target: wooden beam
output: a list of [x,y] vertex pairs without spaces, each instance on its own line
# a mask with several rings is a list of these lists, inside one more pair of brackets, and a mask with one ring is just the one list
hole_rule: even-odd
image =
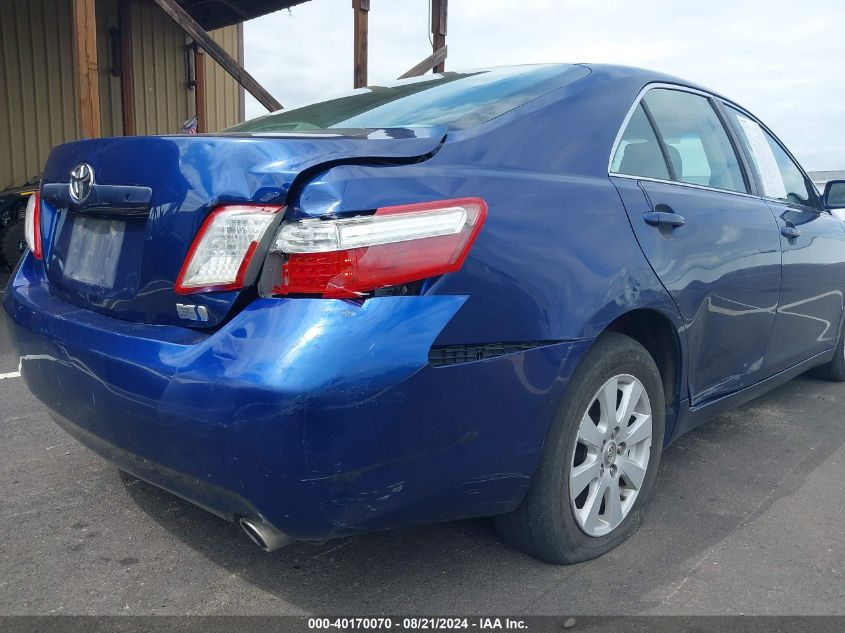
[[[433,53],[446,48],[447,21],[448,13],[448,0],[432,0],[432,9],[431,13],[432,21],[431,27],[432,37],[432,47]],[[445,71],[445,57],[433,66],[433,73],[441,73]]]
[[132,35],[131,6],[129,2],[120,2],[119,11],[121,46],[121,92],[123,127],[123,135],[130,136],[135,134],[135,112],[134,77]]
[[175,0],[152,0],[164,11],[192,38],[228,73],[263,105],[268,111],[274,111],[282,109],[282,105],[250,74],[218,44],[209,35]]
[[402,79],[419,76],[424,74],[439,64],[443,63],[447,56],[447,47],[444,46],[397,78]]
[[203,133],[208,132],[207,123],[206,98],[205,61],[205,55],[200,47],[195,44],[193,44],[195,72],[195,107],[197,119],[197,133]]
[[353,84],[354,88],[359,88],[367,85],[368,63],[368,15],[370,8],[370,0],[352,0],[352,5],[354,12],[354,52],[353,59],[354,63],[353,76]]
[[[243,65],[245,57],[245,50],[244,27],[243,22],[237,25],[238,35],[238,60]],[[239,110],[238,121],[239,123],[245,121],[246,117],[245,108],[245,92],[242,86],[239,89]]]
[[73,0],[72,30],[75,74],[77,89],[77,109],[80,137],[93,138],[101,136],[98,65],[96,31],[95,0]]

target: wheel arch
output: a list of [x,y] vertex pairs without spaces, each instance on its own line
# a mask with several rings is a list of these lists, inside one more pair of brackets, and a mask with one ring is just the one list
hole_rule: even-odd
[[660,373],[664,389],[666,405],[666,422],[664,444],[668,444],[673,435],[683,394],[684,358],[680,335],[671,318],[658,310],[650,308],[637,308],[619,315],[604,328],[603,332],[615,332],[626,335],[640,343],[651,354]]

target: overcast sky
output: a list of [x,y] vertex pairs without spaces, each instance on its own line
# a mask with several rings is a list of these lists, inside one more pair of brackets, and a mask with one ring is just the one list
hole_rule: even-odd
[[[685,3],[669,0],[452,0],[449,5],[447,69],[539,62],[601,62],[641,66],[684,77],[722,93],[754,112],[778,134],[808,170],[845,170],[845,2],[841,0],[713,0]],[[245,66],[286,107],[300,105],[352,89],[352,0],[312,0],[302,5],[245,23]],[[371,0],[369,51],[369,84],[396,77],[431,53],[428,32],[428,0]],[[247,95],[247,118],[262,114],[264,109]]]

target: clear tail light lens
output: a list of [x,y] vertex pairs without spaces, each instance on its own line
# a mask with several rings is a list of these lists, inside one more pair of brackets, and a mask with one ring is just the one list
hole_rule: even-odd
[[25,214],[24,227],[25,240],[35,259],[42,259],[42,246],[40,230],[40,194],[36,192],[31,194],[27,203]]
[[205,220],[188,253],[176,283],[175,290],[180,294],[214,291],[236,290],[243,287],[244,278],[256,248],[281,207],[272,206],[230,205],[218,207]]
[[332,220],[307,220],[282,225],[274,241],[272,250],[285,254],[281,280],[273,286],[273,294],[319,294],[326,297],[352,298],[377,289],[421,280],[460,269],[486,218],[487,206],[480,198],[464,198],[416,204],[379,208],[374,215]]

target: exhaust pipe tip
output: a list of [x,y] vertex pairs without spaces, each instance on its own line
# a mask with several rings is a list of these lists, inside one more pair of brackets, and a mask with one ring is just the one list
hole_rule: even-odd
[[269,553],[292,543],[294,539],[279,531],[269,523],[244,517],[240,517],[239,522],[242,529],[250,539],[253,542],[264,551]]

